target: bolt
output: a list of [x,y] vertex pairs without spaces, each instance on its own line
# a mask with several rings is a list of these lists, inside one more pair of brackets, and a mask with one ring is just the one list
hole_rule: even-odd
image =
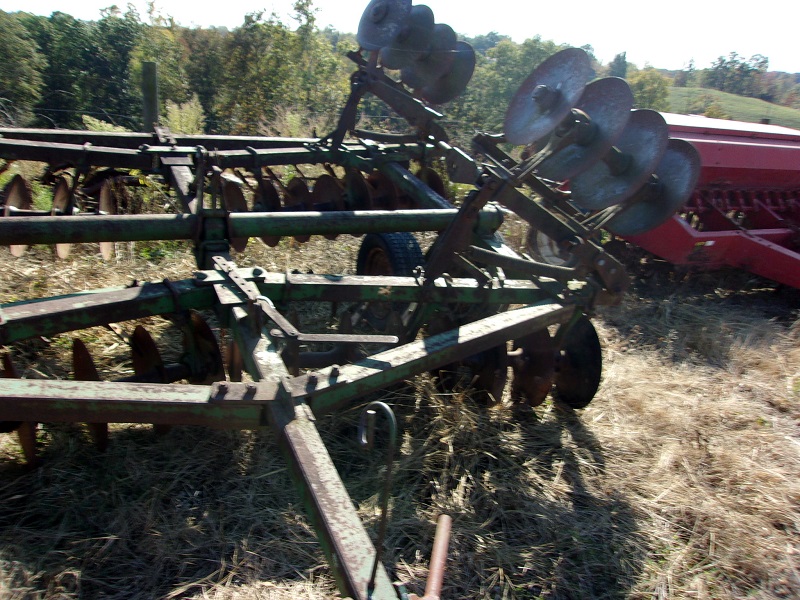
[[246,386],[245,385],[247,391],[250,392],[255,393],[257,389],[257,387],[255,384],[251,383],[247,383]]
[[336,378],[338,377],[340,373],[340,369],[338,365],[332,365],[330,373],[331,377],[335,379]]

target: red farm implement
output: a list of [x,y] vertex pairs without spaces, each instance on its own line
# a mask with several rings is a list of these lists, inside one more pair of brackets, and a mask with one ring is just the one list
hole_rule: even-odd
[[671,136],[691,142],[700,154],[701,169],[696,188],[679,212],[657,228],[641,233],[631,229],[609,228],[629,241],[673,264],[708,270],[727,266],[742,269],[786,285],[800,288],[800,131],[772,125],[747,123],[672,114],[664,114]]

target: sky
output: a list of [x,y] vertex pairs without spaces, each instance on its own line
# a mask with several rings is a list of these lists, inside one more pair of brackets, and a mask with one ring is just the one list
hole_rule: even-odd
[[[426,4],[433,10],[437,22],[449,24],[459,33],[470,37],[495,31],[509,36],[517,42],[539,35],[543,39],[576,46],[591,45],[600,61],[607,65],[617,53],[626,52],[627,61],[641,67],[650,66],[667,69],[684,69],[692,59],[696,68],[707,68],[719,57],[735,52],[744,59],[758,53],[768,57],[770,70],[800,73],[800,51],[797,44],[796,25],[800,10],[784,0],[763,0],[757,3],[732,0],[723,4],[700,0],[674,0],[667,2],[576,0],[557,2],[550,0],[426,0]],[[155,0],[160,13],[185,26],[225,26],[231,29],[241,24],[245,14],[261,10],[279,15],[287,25],[291,25],[292,0],[226,0],[222,2],[199,2],[195,0]],[[68,4],[57,0],[0,0],[0,9],[10,12],[21,10],[46,16],[58,10],[83,20],[99,20],[101,9],[110,5],[127,6],[127,0],[82,0]],[[314,0],[319,28],[329,25],[343,32],[355,32],[368,0]],[[146,0],[132,0],[144,21],[147,15]]]

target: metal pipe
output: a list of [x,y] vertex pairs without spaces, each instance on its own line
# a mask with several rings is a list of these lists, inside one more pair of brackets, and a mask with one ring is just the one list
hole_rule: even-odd
[[[69,219],[56,216],[18,217],[11,219],[0,219],[0,244],[15,245],[133,241],[193,240],[199,228],[201,216],[193,215],[87,215],[72,215]],[[457,209],[433,210],[372,211],[248,213],[234,213],[221,217],[203,217],[204,222],[217,218],[227,220],[229,235],[233,238],[273,236],[377,233],[385,232],[438,231],[444,229],[457,214]],[[489,209],[481,213],[479,227],[484,228],[498,228],[503,217],[497,210]]]
[[429,569],[429,574],[425,590],[425,598],[431,600],[440,598],[442,588],[443,584],[450,538],[452,523],[452,518],[448,515],[443,514],[438,519]]

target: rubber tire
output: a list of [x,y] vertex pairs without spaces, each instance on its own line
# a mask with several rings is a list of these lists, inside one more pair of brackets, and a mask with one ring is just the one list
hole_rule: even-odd
[[[424,264],[424,257],[416,239],[410,232],[396,232],[394,233],[371,233],[366,235],[361,244],[357,258],[356,273],[360,275],[379,275],[408,277],[413,275],[415,267]],[[384,268],[385,272],[369,271],[377,265],[373,261],[379,256],[385,260]]]
[[[371,233],[366,235],[362,241],[357,258],[356,271],[357,275],[378,276],[395,276],[406,277],[413,276],[414,270],[417,266],[424,264],[424,257],[416,239],[410,232],[396,232],[394,233]],[[370,304],[367,313],[368,320],[376,329],[385,329],[391,309],[397,312],[403,312],[408,305],[403,303],[388,304],[376,302]]]

